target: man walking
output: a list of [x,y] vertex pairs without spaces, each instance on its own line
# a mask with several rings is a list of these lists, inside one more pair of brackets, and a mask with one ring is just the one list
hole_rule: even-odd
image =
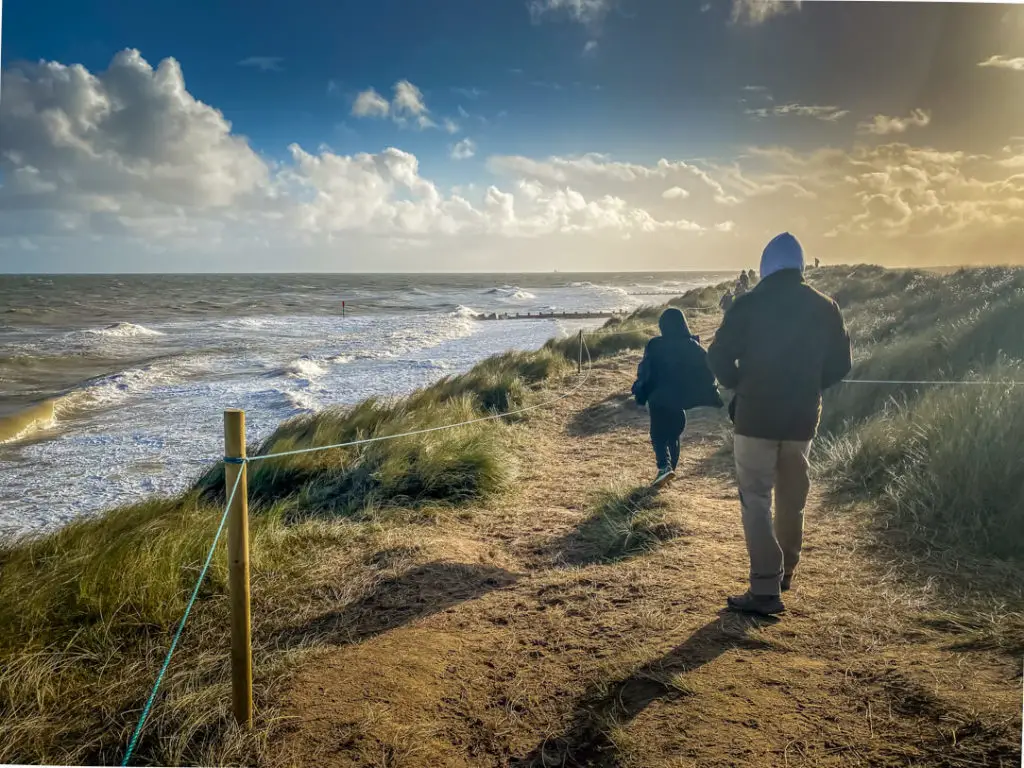
[[[720,384],[736,393],[730,410],[735,426],[734,450],[745,538],[750,560],[750,588],[745,594],[728,598],[731,609],[769,615],[785,610],[779,592],[788,590],[802,549],[803,513],[810,487],[809,452],[819,424],[822,392],[841,381],[852,368],[850,339],[840,309],[833,300],[810,287],[803,279],[804,259],[802,247],[794,236],[784,232],[773,239],[763,251],[758,285],[736,301],[725,317],[708,351],[709,363]],[[776,498],[774,520],[772,513],[772,491]]]

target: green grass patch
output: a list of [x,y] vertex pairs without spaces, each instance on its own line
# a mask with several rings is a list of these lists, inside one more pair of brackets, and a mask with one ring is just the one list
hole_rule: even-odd
[[[643,350],[651,338],[657,334],[657,324],[643,323],[631,318],[601,331],[584,333],[584,338],[587,349],[583,356],[584,365],[588,360],[595,361],[628,352]],[[579,336],[571,336],[563,339],[551,340],[545,346],[546,350],[562,355],[565,359],[574,362],[578,361],[579,349]]]
[[598,492],[592,504],[592,511],[572,536],[566,547],[566,559],[575,564],[598,562],[615,562],[651,552],[680,534],[679,528],[667,519],[668,505],[649,486],[628,489],[613,488]]

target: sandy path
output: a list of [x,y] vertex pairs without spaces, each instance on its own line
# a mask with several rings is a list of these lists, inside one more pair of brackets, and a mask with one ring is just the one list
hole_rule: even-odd
[[646,414],[625,400],[636,360],[597,364],[583,392],[532,419],[518,446],[519,472],[515,490],[491,506],[438,527],[423,545],[402,544],[382,553],[382,577],[375,589],[356,604],[321,617],[320,628],[336,632],[337,639],[311,657],[287,690],[286,726],[268,750],[274,763],[294,765],[381,766],[1007,766],[1019,764],[1021,683],[1019,663],[995,651],[958,650],[956,629],[934,621],[926,587],[901,583],[867,556],[860,526],[814,497],[808,513],[805,556],[782,620],[761,622],[721,612],[726,595],[743,590],[746,561],[729,457],[718,455],[726,426],[724,413],[704,412],[691,417],[677,484],[662,494],[660,544],[646,552],[604,563],[594,545],[594,491],[612,486],[627,489],[651,480],[654,467],[646,432]]

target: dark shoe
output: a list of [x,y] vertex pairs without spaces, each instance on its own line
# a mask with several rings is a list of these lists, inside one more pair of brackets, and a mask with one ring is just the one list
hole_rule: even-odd
[[792,574],[784,574],[781,581],[780,586],[781,591],[785,592],[790,590],[792,578]]
[[727,602],[730,609],[741,612],[769,616],[786,611],[784,605],[779,595],[756,595],[748,591],[741,595],[729,597]]
[[663,469],[665,470],[660,470],[655,480],[653,481],[652,486],[655,490],[660,489],[670,484],[675,478],[675,473],[670,469]]

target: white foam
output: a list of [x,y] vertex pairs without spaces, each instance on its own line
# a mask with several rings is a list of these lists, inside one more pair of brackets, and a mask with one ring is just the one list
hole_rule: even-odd
[[501,297],[509,300],[520,301],[528,301],[536,298],[535,295],[516,286],[509,287],[505,286],[492,288],[486,292],[486,294]]
[[153,330],[140,325],[128,322],[119,322],[103,328],[86,330],[86,333],[107,337],[118,338],[130,338],[144,336],[159,336],[164,335],[159,331]]
[[172,383],[176,379],[173,369],[166,366],[146,366],[148,367],[129,369],[94,380],[66,394],[57,400],[54,409],[56,416],[63,416],[84,409],[109,407],[119,404],[137,393],[149,390],[156,386]]
[[481,313],[470,307],[459,305],[451,314],[454,316],[464,318],[475,318]]
[[315,411],[321,407],[314,395],[305,391],[296,392],[292,390],[284,393],[285,398],[294,409],[301,412],[310,412]]
[[318,361],[308,358],[300,358],[288,364],[284,369],[285,375],[295,378],[311,380],[321,376],[327,371]]

